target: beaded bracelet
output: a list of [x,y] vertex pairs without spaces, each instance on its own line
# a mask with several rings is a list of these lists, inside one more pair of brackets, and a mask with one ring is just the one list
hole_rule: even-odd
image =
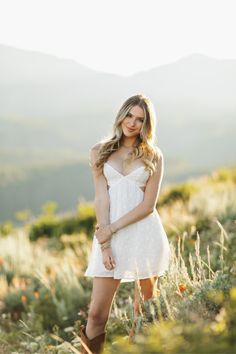
[[109,240],[107,241],[106,242],[101,244],[101,250],[103,251],[105,249],[110,247],[111,243]]
[[118,230],[113,230],[111,226],[111,224],[109,224],[109,228],[111,232],[112,235],[114,233]]

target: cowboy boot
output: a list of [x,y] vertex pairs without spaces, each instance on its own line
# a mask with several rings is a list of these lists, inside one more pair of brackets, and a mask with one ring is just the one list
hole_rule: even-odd
[[85,344],[90,350],[90,342],[86,334],[85,330],[85,326],[83,325],[81,325],[80,330],[80,337],[83,342],[83,343],[81,341],[81,348],[80,350],[81,354],[87,354],[89,353],[86,348],[83,344],[84,343],[85,343]]
[[91,351],[92,354],[101,354],[103,350],[104,345],[106,336],[106,332],[104,332],[101,334],[91,339],[88,338],[86,334],[86,327],[83,325],[81,325],[80,330],[80,336],[82,340],[88,348],[89,348],[90,352],[88,351],[86,349],[81,342],[81,354],[90,354]]

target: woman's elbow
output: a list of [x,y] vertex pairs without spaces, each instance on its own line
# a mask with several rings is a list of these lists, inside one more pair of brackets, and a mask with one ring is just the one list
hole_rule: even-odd
[[155,210],[155,206],[147,204],[147,206],[146,204],[144,210],[145,208],[145,214],[149,215],[150,214]]
[[148,214],[150,214],[154,212],[155,208],[156,207],[150,207],[149,210]]

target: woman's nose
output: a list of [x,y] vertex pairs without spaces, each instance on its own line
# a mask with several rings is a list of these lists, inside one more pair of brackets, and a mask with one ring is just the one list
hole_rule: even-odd
[[135,126],[135,121],[134,119],[131,123],[132,126]]

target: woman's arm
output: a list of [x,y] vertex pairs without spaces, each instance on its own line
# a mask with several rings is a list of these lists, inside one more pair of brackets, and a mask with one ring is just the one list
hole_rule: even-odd
[[129,225],[142,219],[146,216],[154,211],[155,209],[159,194],[162,180],[164,171],[164,163],[163,154],[159,148],[160,157],[155,171],[148,181],[146,185],[143,201],[137,206],[126,214],[111,224],[111,229],[115,232]]
[[90,158],[93,178],[95,191],[95,198],[94,200],[95,210],[97,222],[99,225],[106,225],[110,223],[109,212],[110,214],[110,200],[107,186],[107,182],[105,176],[96,168],[95,163],[98,157],[98,153],[99,145],[98,143],[91,148],[90,153]]

